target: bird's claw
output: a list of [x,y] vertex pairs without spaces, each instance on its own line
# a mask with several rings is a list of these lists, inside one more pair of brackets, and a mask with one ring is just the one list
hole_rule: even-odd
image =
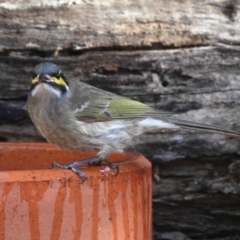
[[86,181],[87,177],[85,173],[81,170],[77,168],[73,168],[75,167],[71,168],[68,169],[70,169],[74,172],[78,174],[81,178],[82,179],[81,183],[84,183]]
[[56,162],[54,162],[51,167],[53,169],[59,167],[57,168],[67,169],[71,170],[79,175],[82,179],[81,183],[84,183],[85,182],[87,178],[85,173],[81,170],[73,166],[72,165],[71,167],[72,163],[68,164],[60,164]]

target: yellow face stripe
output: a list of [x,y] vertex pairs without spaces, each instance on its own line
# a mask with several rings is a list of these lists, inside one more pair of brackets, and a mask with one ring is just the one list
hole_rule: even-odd
[[[51,76],[51,80],[56,84],[62,86],[66,86],[66,82],[65,81],[61,76],[57,77],[55,76]],[[39,76],[33,76],[31,79],[31,84],[33,85],[39,81]]]
[[62,77],[58,78],[54,76],[51,76],[51,78],[55,84],[63,86],[67,85],[66,84]]
[[38,82],[38,77],[36,76],[37,77],[32,77],[31,79],[31,83],[32,85]]

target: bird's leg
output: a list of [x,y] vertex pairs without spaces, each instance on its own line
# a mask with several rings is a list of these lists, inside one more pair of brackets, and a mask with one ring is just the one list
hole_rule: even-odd
[[111,168],[116,170],[116,176],[119,172],[119,168],[117,164],[110,162],[106,160],[107,156],[109,156],[109,155],[111,151],[108,151],[110,150],[105,148],[103,149],[99,152],[98,151],[99,160],[94,162],[88,162],[88,165],[91,166],[95,165],[99,165],[103,162]]
[[110,162],[106,160],[101,158],[100,156],[96,156],[96,157],[89,158],[77,161],[72,162],[67,164],[62,164],[55,162],[52,164],[52,168],[56,168],[56,167],[65,169],[69,169],[78,174],[82,179],[82,184],[87,179],[86,174],[81,170],[77,168],[79,166],[88,163],[89,165],[93,165],[95,163],[105,162],[110,168],[115,169],[116,169],[116,176],[119,172],[119,168],[117,164],[113,163]]

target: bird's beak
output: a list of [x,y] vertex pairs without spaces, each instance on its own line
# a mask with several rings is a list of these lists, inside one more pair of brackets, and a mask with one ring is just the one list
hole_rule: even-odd
[[47,82],[51,81],[51,80],[50,76],[46,74],[41,74],[43,75],[39,75],[38,78],[38,82],[44,82],[42,83]]

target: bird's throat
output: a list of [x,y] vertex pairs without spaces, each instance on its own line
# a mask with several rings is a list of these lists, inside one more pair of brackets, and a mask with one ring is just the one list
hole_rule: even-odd
[[42,98],[51,97],[55,98],[53,97],[61,98],[62,96],[62,92],[60,88],[55,88],[49,84],[47,83],[39,83],[32,89],[31,93],[32,97]]

